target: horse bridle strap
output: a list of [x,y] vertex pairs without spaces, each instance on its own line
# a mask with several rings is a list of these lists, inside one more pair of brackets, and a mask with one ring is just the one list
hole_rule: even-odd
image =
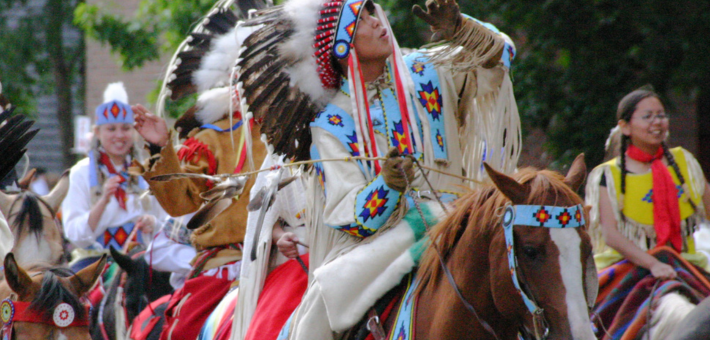
[[496,340],[499,340],[499,338],[491,326],[485,320],[480,318],[478,314],[472,304],[467,301],[461,292],[446,264],[443,257],[435,243],[430,244],[435,250],[437,254],[439,259],[440,265],[446,276],[448,281],[464,306],[475,316],[477,320],[482,326],[486,331],[493,335]]
[[553,228],[575,228],[585,225],[583,205],[579,204],[574,206],[566,207],[535,205],[510,205],[506,207],[502,222],[505,236],[509,267],[514,285],[516,289],[521,296],[528,310],[534,317],[542,315],[543,310],[521,289],[517,273],[517,260],[515,255],[513,231],[513,225],[536,227]]
[[43,316],[41,312],[31,309],[29,302],[13,301],[10,299],[4,299],[0,304],[0,316],[3,326],[3,330],[11,328],[14,322],[41,323],[51,325],[61,328],[87,326],[90,324],[88,318],[89,312],[87,308],[84,318],[77,318],[73,307],[67,303],[61,303],[55,307],[51,318]]

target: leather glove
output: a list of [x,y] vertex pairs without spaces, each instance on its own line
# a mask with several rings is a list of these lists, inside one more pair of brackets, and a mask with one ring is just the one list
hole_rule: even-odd
[[458,28],[462,20],[462,18],[458,4],[455,0],[427,0],[426,5],[427,10],[426,12],[418,5],[413,5],[412,12],[431,26],[431,29],[434,33],[431,39],[432,42],[443,40],[448,40],[452,39]]
[[410,184],[414,178],[414,170],[411,158],[402,158],[397,148],[391,148],[386,155],[387,159],[382,168],[381,173],[385,182],[389,188],[403,193],[407,188],[407,178]]

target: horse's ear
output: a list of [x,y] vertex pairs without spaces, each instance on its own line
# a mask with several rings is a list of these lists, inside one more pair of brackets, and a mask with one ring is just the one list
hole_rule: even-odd
[[51,191],[50,193],[41,198],[56,212],[59,208],[62,202],[66,196],[68,192],[69,186],[69,172],[65,171],[58,182]]
[[575,159],[572,164],[565,178],[564,183],[568,185],[573,191],[577,191],[582,184],[586,178],[587,173],[586,169],[586,165],[584,159],[584,153],[580,153]]
[[495,185],[505,196],[511,200],[513,204],[522,204],[527,201],[529,194],[529,189],[524,185],[512,178],[495,170],[484,161],[484,166],[487,173]]
[[7,283],[12,290],[19,295],[21,299],[26,297],[29,295],[32,281],[29,275],[18,265],[12,252],[11,252],[6,255],[4,262],[4,271]]
[[70,283],[74,288],[78,296],[82,296],[88,292],[94,285],[96,281],[102,273],[105,267],[107,260],[107,256],[105,253],[99,260],[81,270],[74,275],[69,278]]
[[31,183],[34,178],[36,173],[36,169],[32,167],[23,178],[17,181],[18,182],[18,186],[23,190],[28,190]]
[[130,275],[133,270],[133,262],[130,256],[124,254],[117,250],[111,245],[110,250],[111,256],[118,265],[123,270]]

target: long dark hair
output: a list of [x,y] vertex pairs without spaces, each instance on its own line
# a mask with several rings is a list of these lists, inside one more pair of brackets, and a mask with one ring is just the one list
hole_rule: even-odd
[[[647,98],[657,98],[664,108],[667,107],[660,96],[649,86],[645,86],[633,91],[622,98],[617,107],[617,120],[629,123],[636,109],[639,102]],[[626,151],[630,142],[630,137],[621,133],[620,142],[619,158],[621,171],[621,194],[622,200],[625,195],[626,183],[626,176],[628,172],[626,165]],[[664,140],[661,144],[664,155],[669,163],[672,167],[684,190],[686,186],[684,177],[681,172],[666,142]],[[626,220],[623,211],[623,205],[619,207],[622,220]],[[694,201],[688,200],[692,207],[696,210]]]

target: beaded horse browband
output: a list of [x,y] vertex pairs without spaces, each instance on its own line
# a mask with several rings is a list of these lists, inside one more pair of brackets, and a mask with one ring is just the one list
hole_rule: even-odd
[[30,302],[17,301],[7,298],[0,303],[0,319],[2,322],[2,327],[3,339],[12,339],[13,322],[18,322],[41,323],[56,326],[60,328],[87,326],[89,325],[88,314],[89,316],[89,310],[88,306],[83,318],[77,318],[73,307],[67,303],[61,303],[55,307],[51,318],[43,316],[41,312],[30,309]]
[[546,338],[549,329],[546,325],[542,335],[537,328],[539,320],[544,323],[543,310],[521,289],[517,273],[518,266],[514,248],[513,226],[518,225],[534,227],[555,228],[577,228],[585,225],[583,205],[579,204],[573,206],[565,207],[538,205],[510,205],[506,207],[503,217],[502,222],[505,237],[509,268],[515,288],[521,296],[528,310],[532,314],[536,338]]

